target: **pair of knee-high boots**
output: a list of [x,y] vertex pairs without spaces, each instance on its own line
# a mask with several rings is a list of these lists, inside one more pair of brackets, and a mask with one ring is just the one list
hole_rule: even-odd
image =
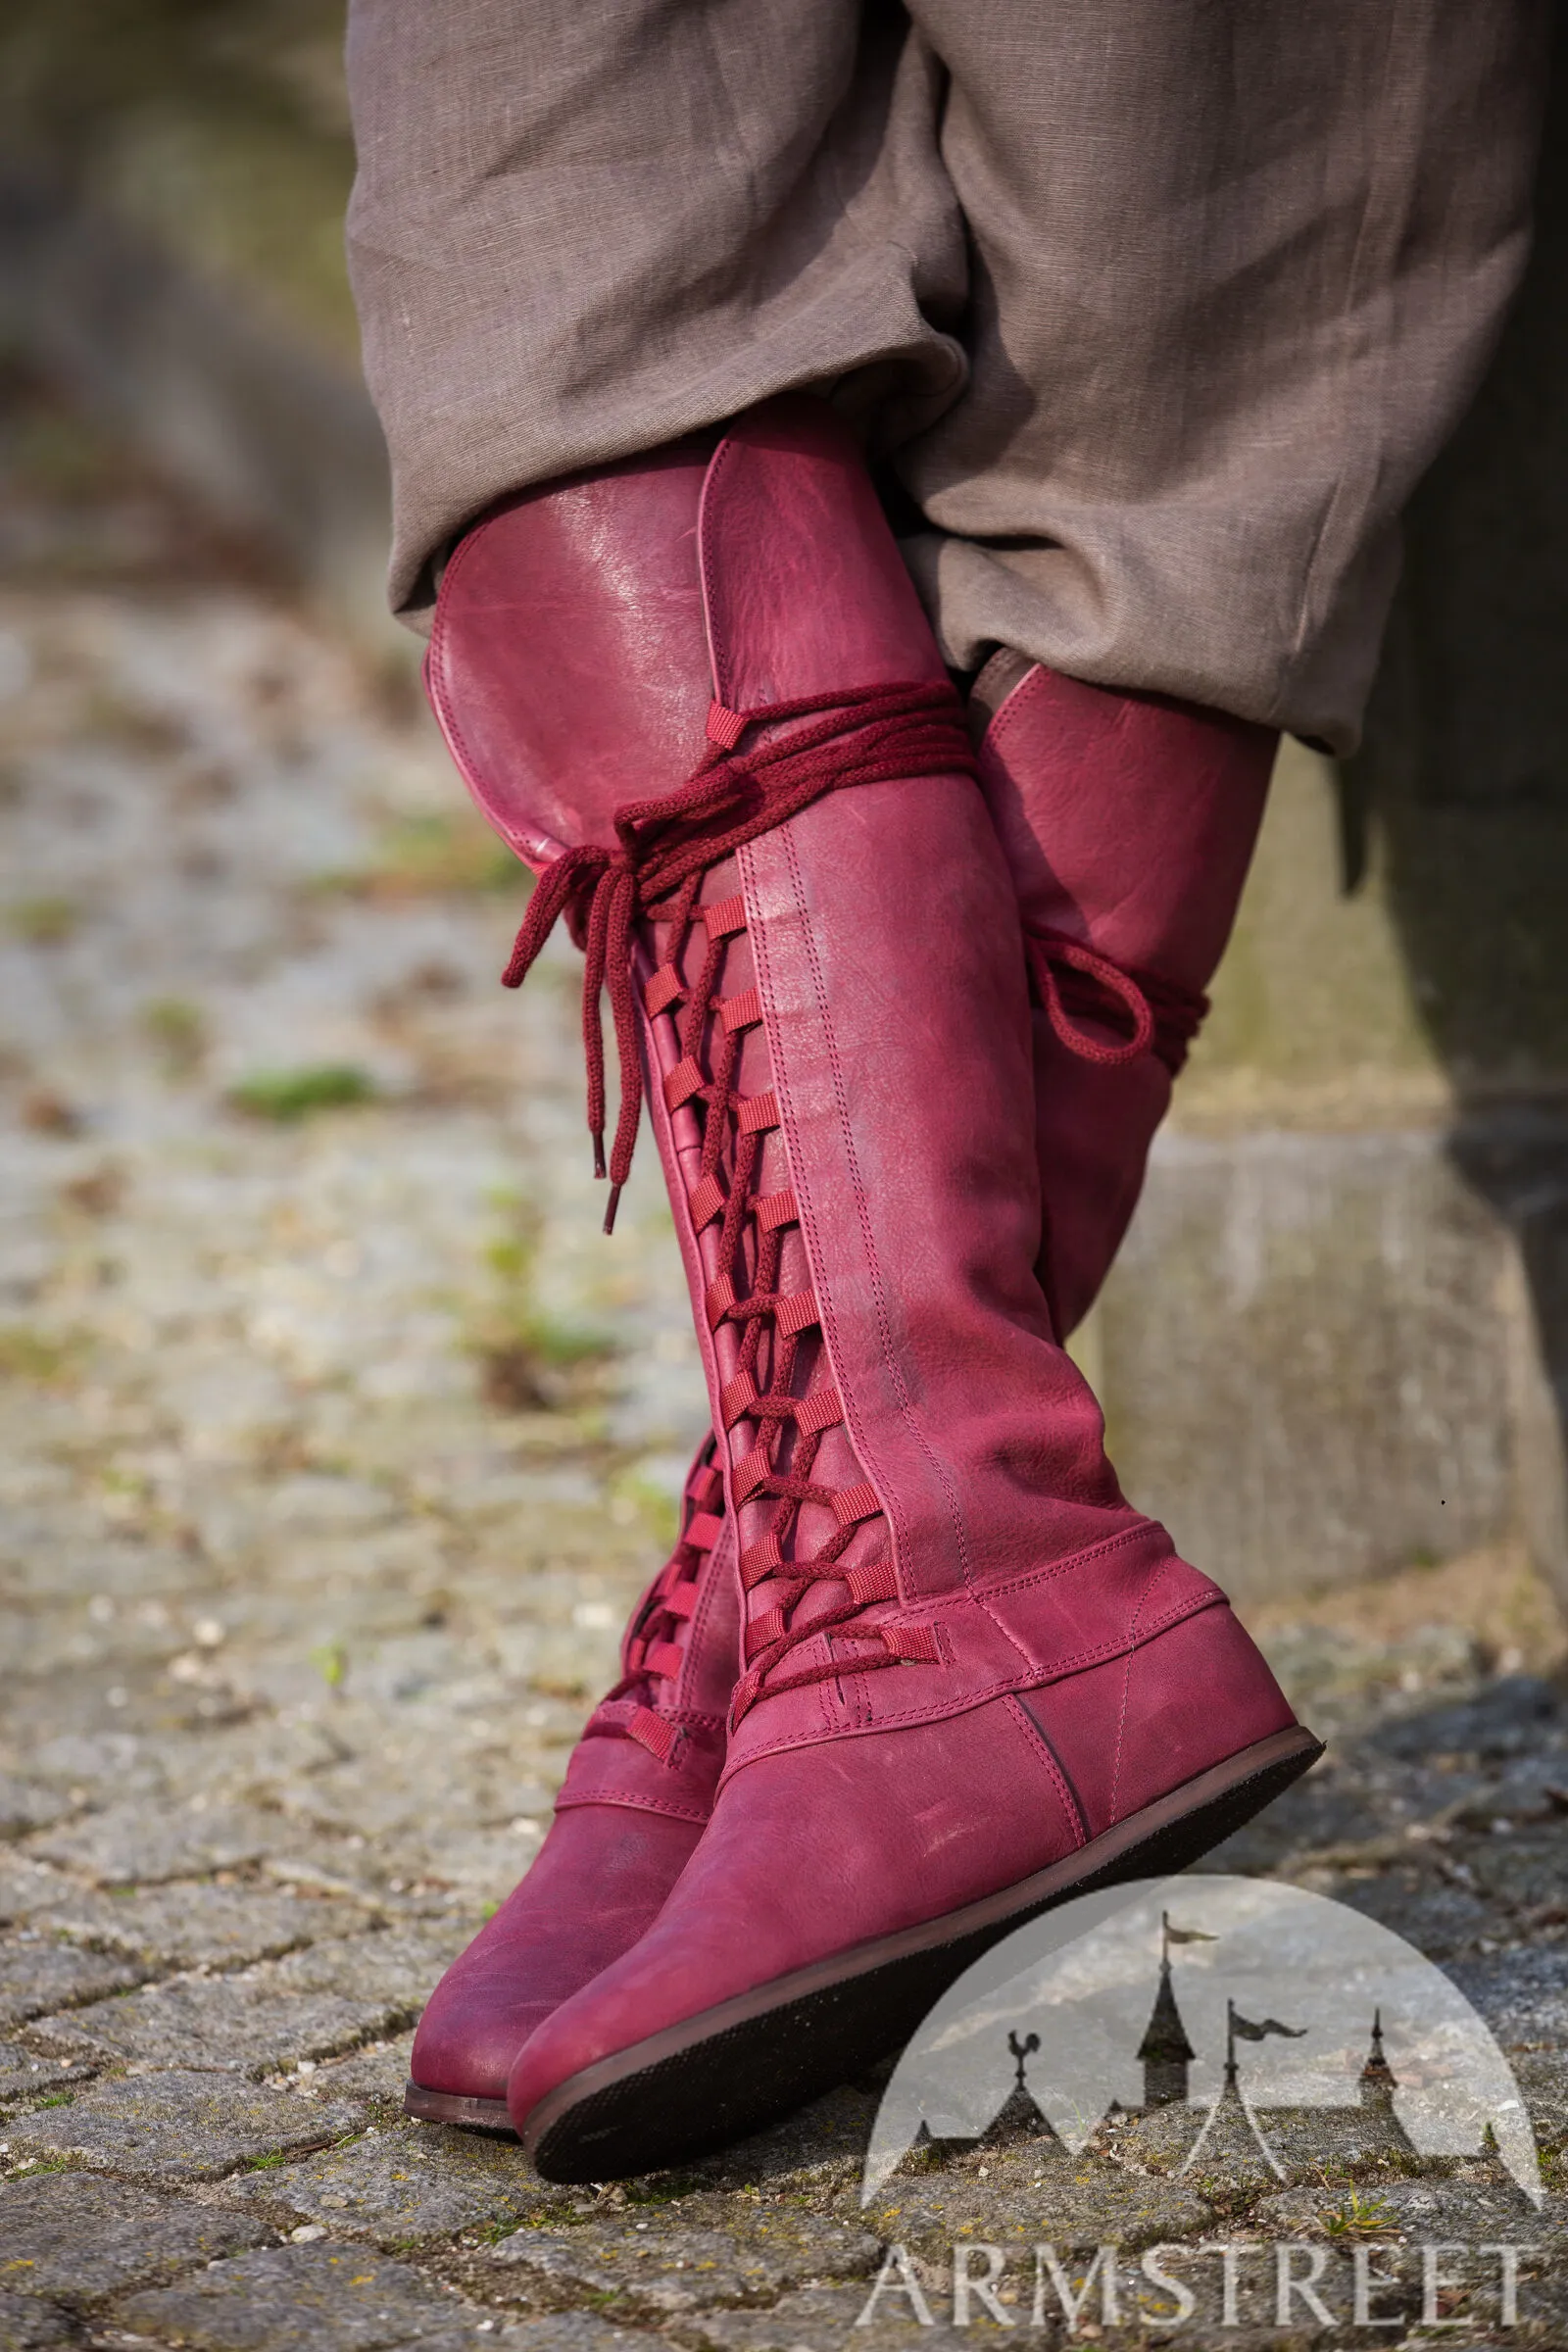
[[608,1175],[621,1183],[644,1097],[665,1171],[709,1381],[713,1432],[689,1480],[682,1539],[628,1629],[620,1683],[588,1724],[534,1868],[436,1989],[414,2048],[411,2112],[517,2129],[544,2173],[587,2180],[655,2167],[751,2130],[896,2045],[962,1967],[1014,1925],[1082,1888],[1185,1865],[1304,1769],[1317,1751],[1221,1594],[1119,1493],[1095,1400],[1060,1344],[1096,1294],[1136,1200],[1148,1149],[1230,925],[1261,813],[1273,736],[1227,717],[1077,684],[1003,653],[960,706],[856,449],[820,402],[775,401],[718,432],[510,500],[466,535],[446,568],[427,673],[438,717],[480,808],[540,875],[510,976],[519,977],[562,912],[585,947],[589,1114],[602,1173],[606,1091],[599,996],[610,994],[621,1101]]

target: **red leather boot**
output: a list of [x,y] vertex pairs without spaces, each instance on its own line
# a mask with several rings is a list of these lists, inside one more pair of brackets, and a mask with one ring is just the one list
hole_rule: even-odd
[[984,669],[970,697],[970,732],[980,736],[980,777],[1012,877],[1040,1001],[1033,1016],[1036,1117],[1044,1202],[1044,1239],[1038,1269],[1058,1336],[1073,1331],[1093,1303],[1138,1201],[1150,1146],[1207,1003],[1204,993],[1228,939],[1257,835],[1278,738],[1273,730],[1164,697],[1129,695],[1075,681],[1003,651]]
[[[980,775],[1018,897],[1042,999],[1033,1016],[1037,1146],[1044,1213],[1038,1275],[1063,1338],[1093,1304],[1134,1208],[1152,1134],[1206,1003],[1202,994],[1227,938],[1259,821],[1276,738],[1268,730],[1186,706],[1085,686],[1003,652],[988,665],[969,700],[970,734],[980,734]],[[659,1913],[706,1823],[722,1760],[722,1724],[739,1667],[732,1553],[710,1444],[693,1466],[683,1545],[639,1605],[623,1644],[621,1685],[592,1716],[559,1797],[557,1821],[526,1878],[443,1979],[421,2020],[406,2105],[413,2115],[510,2132],[504,2086],[511,2062],[535,2025],[637,1941]]]
[[[647,1053],[652,1111],[697,1307],[745,1589],[744,1663],[713,1817],[652,1930],[531,2034],[513,2069],[508,2099],[542,2171],[586,2180],[667,2162],[754,2128],[903,2037],[952,1976],[1010,1926],[1090,1884],[1180,1866],[1263,1803],[1317,1753],[1217,1591],[1119,1495],[1093,1398],[1055,1341],[1034,1271],[1041,1218],[1033,1150],[1015,1115],[1031,1087],[1029,1015],[1015,900],[936,652],[855,451],[816,403],[779,403],[740,420],[712,454],[674,451],[514,501],[466,538],[448,569],[431,666],[471,783],[509,808],[512,834],[564,845],[540,883],[519,942],[518,977],[559,912],[569,909],[587,946],[589,1003],[609,983],[621,1057],[622,1107],[610,1175],[625,1175]],[[590,1125],[604,1129],[603,1077],[590,1019]]]
[[724,1723],[737,1670],[739,1620],[733,1531],[722,1515],[722,1481],[707,1440],[686,1484],[681,1540],[633,1613],[621,1645],[621,1679],[593,1714],[571,1757],[549,1833],[524,1879],[447,1971],[423,2012],[412,2053],[404,2109],[413,2116],[511,2133],[505,2090],[510,2066],[527,2035],[558,2006],[632,1947],[656,1917],[688,1860],[710,1814],[724,1752]]

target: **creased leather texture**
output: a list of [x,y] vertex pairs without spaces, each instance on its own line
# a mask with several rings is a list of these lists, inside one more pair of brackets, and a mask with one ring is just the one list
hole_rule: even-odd
[[[1124,695],[1018,662],[1021,673],[987,727],[980,748],[980,779],[1007,860],[1025,929],[1078,941],[1128,973],[1140,974],[1201,1003],[1228,938],[1259,827],[1278,736],[1270,729],[1165,698]],[[1171,1100],[1171,1073],[1152,1049],[1115,1064],[1095,1063],[1065,1044],[1044,1008],[1033,1014],[1037,1141],[1047,1197],[1039,1273],[1059,1333],[1072,1331],[1091,1307],[1137,1206],[1152,1139]],[[1085,1026],[1113,1043],[1121,1031],[1090,1012]]]
[[[1015,1882],[1081,1843],[1083,1835],[1064,1780],[1048,1745],[1017,1702],[1000,1698],[950,1723],[918,1725],[883,1740],[823,1742],[775,1757],[752,1774],[745,1807],[721,1799],[665,1910],[638,1946],[541,2025],[514,2064],[508,2103],[519,2128],[539,2097],[581,2068],[710,2004],[870,1937],[909,1926]],[[977,1795],[987,1791],[983,1826],[977,1819]]]
[[[663,1674],[638,1679],[648,1630],[659,1631],[661,1590],[671,1581],[668,1567],[653,1583],[628,1625],[622,1650],[622,1689],[635,1684],[672,1741],[668,1755],[658,1754],[624,1727],[627,1706],[602,1705],[573,1751],[549,1834],[523,1880],[445,1974],[421,2016],[411,2058],[412,2079],[425,2090],[501,2100],[516,2050],[546,2016],[632,1946],[656,1918],[691,1853],[710,1813],[724,1753],[724,1718],[737,1670],[739,1622],[732,1524],[725,1520],[700,1561],[678,1551],[671,1565],[695,1573],[696,1591],[677,1660],[661,1655]],[[693,1490],[702,1497],[709,1447],[705,1442],[688,1482],[688,1526]]]
[[[710,697],[703,604],[693,546],[697,508],[712,443],[710,437],[673,446],[641,462],[641,528],[628,539],[616,478],[597,471],[504,502],[460,543],[447,567],[425,665],[427,692],[454,759],[483,816],[528,862],[538,867],[567,840],[609,839],[613,809],[684,775],[701,741]],[[615,644],[614,663],[602,660],[607,638]]]
[[779,402],[748,418],[744,433],[721,441],[709,468],[701,500],[699,537],[713,697],[727,709],[742,710],[844,688],[945,676],[944,666],[905,564],[885,562],[886,526],[870,478],[803,404]]
[[[715,859],[692,894],[641,908],[632,930],[655,1126],[693,1292],[741,1559],[743,1658],[724,1775],[710,1826],[658,1921],[632,1952],[555,2012],[523,2045],[508,2088],[514,2120],[589,2060],[846,1945],[997,1891],[1074,1851],[1089,1830],[1073,1785],[1095,1779],[1082,1745],[1111,1749],[1118,1820],[1293,1718],[1220,1595],[1118,1492],[1094,1397],[1056,1341],[1036,1276],[1041,1197],[1028,1122],[1033,1050],[1024,953],[1012,881],[959,740],[953,770],[833,790]],[[758,723],[796,698],[842,693],[847,744],[860,694],[940,670],[853,446],[816,404],[791,401],[739,419],[683,513],[667,468],[607,468],[588,503],[610,584],[593,643],[604,675],[638,665],[622,642],[638,621],[628,583],[645,540],[659,624],[686,605],[679,564],[696,564],[720,664],[666,688],[642,737],[616,759],[644,795],[668,793],[699,759],[708,698],[755,718],[733,760],[737,808],[745,807],[747,741],[787,742],[802,720]],[[611,841],[605,769],[520,693],[507,823],[572,844]],[[534,499],[500,517],[512,561],[535,567],[557,525]],[[1087,1724],[1057,1694],[1110,1667],[1117,1711]],[[539,704],[552,696],[552,647],[535,635],[526,658]],[[868,673],[823,684],[837,630]],[[1178,1754],[1166,1737],[1174,1678],[1194,1736]],[[547,738],[559,759],[546,802],[533,791]],[[573,605],[580,676],[593,623]],[[684,746],[668,729],[677,707],[693,714]]]
[[657,1917],[703,1833],[701,1823],[601,1802],[560,1810],[527,1875],[442,1979],[420,2020],[410,2061],[412,2080],[425,2090],[499,2100],[504,2098],[509,2071],[525,2040],[559,2006],[633,1947]]

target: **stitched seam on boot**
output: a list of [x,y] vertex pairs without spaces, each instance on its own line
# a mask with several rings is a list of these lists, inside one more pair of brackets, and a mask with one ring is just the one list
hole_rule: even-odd
[[[758,890],[748,843],[736,857],[748,901],[749,934],[763,1003],[763,1022],[776,1100],[779,1105],[786,1156],[820,1314],[823,1337],[843,1405],[845,1425],[860,1466],[865,1470],[867,1452],[858,1403],[850,1392],[852,1385],[839,1376],[828,1318],[836,1312],[832,1296],[823,1275],[820,1237],[811,1203],[799,1173],[801,1158],[798,1138],[792,1146],[792,1130],[796,1125],[789,1083],[781,1080],[781,1059],[768,1014],[774,993],[765,924],[754,911]],[[842,1121],[844,1109],[836,1048],[823,1015],[824,989],[814,951],[798,860],[787,825],[779,831],[801,932],[808,950],[817,1015],[827,1037],[828,1058]],[[885,1480],[873,1482],[889,1522],[897,1559],[900,1545],[908,1551],[908,1530],[898,1497],[888,1495]],[[876,1265],[867,1229],[858,1168],[854,1175],[858,1214],[867,1254]],[[889,1338],[882,1329],[879,1300],[878,1323],[886,1354]],[[824,1725],[831,1729],[824,1700]]]
[[1112,1824],[1119,1818],[1118,1801],[1120,1771],[1123,1758],[1126,1722],[1135,1650],[1129,1650],[1125,1660],[1121,1692],[1121,1700],[1116,1729],[1108,1801],[1109,1819]]
[[1032,671],[1021,679],[1000,708],[982,739],[982,751],[994,745],[1000,746],[1002,740],[1023,713],[1026,705],[1046,690],[1048,673],[1044,665],[1037,662]]
[[[988,1580],[966,1595],[983,1604],[992,1597],[1034,1588],[1075,1573],[1118,1550],[1148,1538],[1152,1531],[1159,1533],[1155,1522],[1146,1520],[1133,1527],[1060,1559],[1004,1579]],[[1162,1555],[1156,1566],[1163,1567],[1167,1561],[1180,1557],[1172,1551]]]
[[[438,655],[443,653],[450,634],[443,601],[439,599],[431,635],[430,693],[447,739],[466,781],[477,792],[489,792],[489,779],[482,777],[458,713],[447,695]],[[463,570],[472,559],[486,526],[465,534],[449,561],[442,585],[461,576]]]
[[[1071,1654],[1022,1682],[1016,1670],[964,1692],[946,1704],[915,1706],[885,1712],[860,1728],[872,1734],[911,1724],[949,1720],[1003,1696],[1049,1689],[1055,1683],[1127,1655],[1170,1627],[1224,1601],[1222,1594],[1213,1599],[1201,1596],[1196,1604],[1177,1608],[1151,1623],[1137,1644],[1120,1641]],[[808,1732],[773,1740],[737,1757],[732,1752],[719,1779],[721,1787],[737,1772],[766,1756],[815,1744],[819,1734]],[[835,1726],[838,1736],[855,1736],[855,1727]]]
[[1041,1755],[1049,1776],[1056,1788],[1070,1826],[1075,1829],[1080,1842],[1086,1842],[1090,1835],[1086,1813],[1075,1788],[1044,1727],[1017,1694],[1009,1694],[1004,1702],[1021,1724],[1031,1743]]
[[1127,1651],[1113,1755],[1109,1802],[1112,1823],[1118,1818],[1117,1805],[1121,1765],[1124,1759],[1126,1724],[1134,1660],[1139,1643],[1139,1622],[1165,1564],[1161,1561],[1153,1564],[1133,1608],[1129,1623],[1129,1634],[1133,1646]]
[[722,703],[733,686],[727,647],[719,628],[715,595],[710,595],[707,558],[707,512],[710,495],[718,488],[721,474],[733,466],[738,448],[732,434],[726,433],[710,458],[700,493],[696,532],[699,584],[701,589],[711,682],[715,699]]
[[693,1799],[678,1801],[656,1799],[636,1790],[606,1788],[578,1796],[568,1796],[558,1799],[555,1810],[563,1811],[592,1804],[617,1804],[627,1808],[645,1811],[658,1817],[668,1818],[705,1826],[710,1818],[711,1808]]
[[[858,1223],[872,1280],[876,1326],[886,1371],[903,1420],[936,1478],[947,1504],[962,1581],[972,1583],[967,1535],[955,1481],[926,1439],[900,1371],[887,1317],[886,1287],[867,1210],[867,1195],[856,1152],[838,1048],[827,1002],[827,994],[810,925],[802,871],[791,825],[780,828],[781,845],[789,870],[825,1045],[845,1156],[851,1175]],[[896,1497],[891,1502],[878,1485],[890,1520],[900,1516]],[[805,1220],[810,1217],[810,1202],[797,1189]],[[843,1389],[847,1415],[857,1412],[854,1397]],[[835,1311],[829,1291],[827,1312]],[[906,1528],[904,1538],[906,1555],[909,1540]]]

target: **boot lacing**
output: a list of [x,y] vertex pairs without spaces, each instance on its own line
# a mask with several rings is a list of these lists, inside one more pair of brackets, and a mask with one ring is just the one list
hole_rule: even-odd
[[[768,1607],[744,1629],[745,1667],[730,1707],[736,1725],[759,1695],[910,1659],[941,1660],[934,1628],[850,1626],[868,1605],[899,1598],[894,1563],[887,1553],[843,1571],[837,1564],[860,1526],[881,1517],[880,1499],[868,1482],[837,1490],[811,1476],[824,1432],[844,1420],[842,1400],[829,1381],[792,1394],[802,1335],[820,1324],[814,1293],[779,1290],[783,1229],[800,1221],[793,1191],[761,1196],[755,1188],[763,1135],[780,1123],[773,1092],[745,1100],[734,1093],[742,1033],[763,1017],[755,987],[728,1001],[715,998],[728,940],[748,927],[743,898],[698,905],[705,872],[833,789],[936,774],[975,775],[959,702],[950,686],[925,683],[838,693],[735,713],[715,705],[708,721],[711,747],[678,792],[616,812],[617,851],[591,844],[567,852],[541,875],[504,980],[518,986],[563,910],[586,946],[583,1023],[596,1174],[605,1175],[605,1064],[598,1000],[608,985],[618,1052],[621,1102],[610,1160],[609,1231],[630,1164],[644,1092],[633,983],[633,923],[651,917],[665,931],[664,955],[645,991],[645,1011],[656,1019],[679,1006],[679,1061],[662,1080],[668,1107],[691,1103],[703,1123],[703,1149],[688,1206],[697,1232],[721,1217],[719,1261],[727,1270],[709,1286],[705,1305],[710,1329],[729,1321],[742,1329],[737,1368],[719,1397],[734,1505],[774,1501],[779,1507],[766,1534],[741,1551],[741,1583],[749,1594],[765,1583]],[[781,1678],[773,1673],[789,1650],[837,1627],[857,1643],[854,1656],[824,1656]],[[785,1556],[802,1506],[830,1511],[837,1530],[810,1558]],[[805,734],[764,743],[741,757],[736,749],[748,727],[826,711]],[[823,1579],[842,1583],[845,1597],[796,1626],[801,1601]],[[681,973],[687,940],[699,923],[708,936],[699,977],[689,987]],[[767,1390],[759,1387],[764,1340],[770,1336]],[[791,1431],[788,1467],[779,1457]]]
[[[1025,948],[1042,1003],[1057,1039],[1080,1059],[1109,1067],[1125,1065],[1152,1051],[1174,1079],[1185,1064],[1190,1043],[1210,1009],[1208,997],[1189,992],[1147,972],[1121,966],[1086,944],[1051,927],[1025,927]],[[1099,1019],[1114,1026],[1124,1018],[1131,1021],[1131,1034],[1114,1045],[1080,1027],[1072,1015]]]
[[722,1530],[722,1477],[714,1461],[711,1440],[687,1483],[683,1499],[683,1527],[672,1555],[644,1594],[622,1643],[621,1679],[591,1716],[584,1736],[623,1736],[634,1740],[665,1766],[674,1763],[685,1727],[674,1710],[705,1564]]
[[[734,712],[714,704],[709,719],[710,748],[684,784],[666,796],[627,805],[613,818],[619,849],[589,843],[569,850],[546,867],[538,881],[502,980],[509,988],[520,985],[558,918],[566,910],[584,952],[583,1029],[588,1074],[588,1115],[596,1177],[605,1177],[606,1075],[600,998],[608,985],[618,1053],[621,1099],[609,1165],[608,1232],[630,1167],[644,1095],[632,983],[632,926],[710,866],[835,788],[944,773],[976,774],[957,697],[949,685],[924,683],[844,691]],[[758,746],[742,758],[735,748],[746,729],[821,711],[830,713],[803,733]]]
[[[736,1325],[740,1333],[736,1366],[720,1391],[718,1419],[728,1450],[734,1506],[774,1503],[771,1526],[740,1552],[740,1582],[749,1596],[763,1587],[764,1609],[745,1623],[743,1672],[732,1698],[730,1724],[737,1724],[759,1695],[911,1658],[938,1663],[941,1654],[932,1628],[850,1625],[870,1604],[899,1597],[893,1562],[887,1551],[848,1569],[839,1563],[860,1527],[881,1518],[880,1497],[867,1482],[835,1488],[813,1475],[822,1439],[845,1418],[841,1397],[817,1361],[801,1380],[802,1340],[821,1323],[814,1292],[781,1288],[784,1233],[800,1221],[793,1189],[762,1193],[759,1183],[764,1137],[781,1123],[775,1093],[741,1096],[736,1089],[742,1036],[763,1019],[756,986],[726,998],[717,993],[728,944],[748,929],[743,897],[697,905],[700,873],[684,887],[668,916],[662,958],[643,993],[650,1018],[675,1017],[680,1057],[662,1082],[670,1110],[690,1106],[702,1123],[702,1151],[686,1200],[698,1234],[717,1222],[719,1272],[707,1288],[703,1304],[710,1329]],[[802,1506],[811,1504],[833,1515],[834,1532],[814,1554],[791,1556]],[[830,1650],[783,1675],[776,1671],[789,1651],[836,1627],[857,1643],[854,1653]],[[699,928],[707,935],[696,979],[682,977],[688,942]],[[819,1587],[827,1580],[842,1585],[842,1596],[824,1607]],[[809,1592],[812,1606],[801,1623],[796,1615]]]

